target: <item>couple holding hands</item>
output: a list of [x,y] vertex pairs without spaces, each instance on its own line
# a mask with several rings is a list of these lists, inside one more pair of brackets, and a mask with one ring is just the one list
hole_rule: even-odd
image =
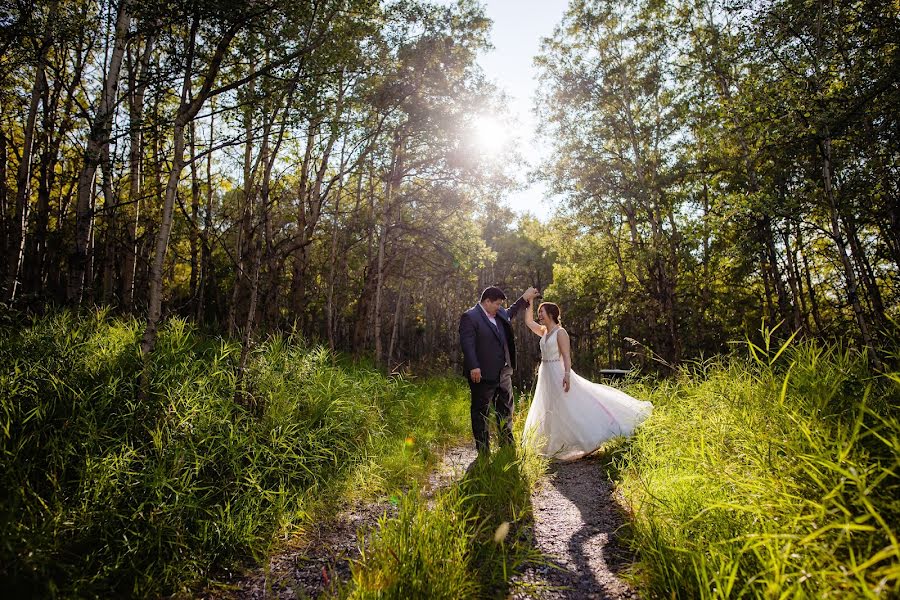
[[541,296],[535,287],[528,288],[519,299],[508,308],[504,308],[506,297],[500,288],[491,286],[482,291],[480,302],[462,314],[459,325],[460,342],[464,358],[464,368],[471,392],[471,418],[476,447],[480,455],[489,453],[489,412],[493,406],[496,416],[501,444],[513,444],[512,423],[513,408],[512,375],[516,363],[515,342],[510,321],[524,311],[524,321],[531,331],[540,338],[541,360],[535,392],[525,424],[525,440],[534,444],[542,455],[564,461],[575,460],[591,453],[612,437],[630,435],[652,412],[652,403],[640,401],[614,388],[586,380],[572,371],[569,335],[561,325],[559,305],[548,302],[541,303],[534,321],[533,301]]

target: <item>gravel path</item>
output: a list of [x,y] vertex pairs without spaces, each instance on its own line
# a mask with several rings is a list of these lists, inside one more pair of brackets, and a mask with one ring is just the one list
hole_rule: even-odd
[[632,557],[616,541],[615,533],[625,522],[624,514],[614,499],[613,487],[599,458],[589,457],[578,461],[567,463],[552,463],[538,490],[531,496],[534,519],[534,535],[536,546],[554,566],[532,567],[520,576],[521,581],[533,583],[547,588],[537,593],[522,596],[517,593],[516,598],[567,599],[638,599],[638,594],[616,575],[632,562]]
[[[571,463],[553,463],[532,498],[534,521],[533,536],[536,547],[555,566],[543,565],[530,568],[515,578],[519,584],[528,584],[513,595],[516,600],[531,598],[544,600],[569,599],[638,599],[637,594],[616,575],[631,562],[631,557],[616,544],[615,533],[624,522],[624,516],[614,500],[612,486],[599,459],[590,457]],[[345,509],[334,519],[307,533],[302,544],[285,550],[271,558],[267,567],[227,582],[228,588],[208,592],[202,596],[211,599],[230,598],[244,600],[315,598],[336,582],[350,580],[350,563],[359,556],[357,532],[372,528],[382,514],[396,515],[396,507],[386,501],[356,504]],[[441,465],[430,474],[427,488],[429,495],[461,478],[476,456],[474,449],[467,445],[446,450]]]

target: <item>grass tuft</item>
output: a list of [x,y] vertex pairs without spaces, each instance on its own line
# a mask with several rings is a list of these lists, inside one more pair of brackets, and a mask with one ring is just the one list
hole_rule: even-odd
[[511,577],[529,563],[540,563],[543,559],[534,547],[529,532],[533,519],[530,500],[531,491],[541,470],[541,463],[536,457],[520,454],[512,447],[504,447],[487,458],[476,459],[463,478],[430,500],[415,492],[407,493],[400,501],[399,514],[392,518],[382,518],[368,539],[360,539],[362,555],[354,565],[352,582],[338,591],[337,597],[355,599],[464,598],[507,597],[511,590]]

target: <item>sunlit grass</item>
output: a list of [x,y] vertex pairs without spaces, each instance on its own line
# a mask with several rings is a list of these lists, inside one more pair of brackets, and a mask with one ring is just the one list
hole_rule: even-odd
[[543,559],[526,533],[533,520],[530,495],[543,466],[537,457],[522,454],[521,449],[506,447],[472,464],[464,477],[430,500],[415,492],[404,495],[400,501],[399,514],[392,518],[383,517],[368,539],[360,537],[361,558],[354,564],[352,582],[338,590],[337,597],[390,599],[423,598],[448,599],[467,598],[505,597],[510,593],[512,576],[529,563],[538,563]]
[[277,336],[258,346],[251,359],[246,380],[251,402],[234,403],[235,368],[240,348],[231,341],[201,337],[182,321],[168,321],[154,354],[148,402],[137,402],[139,322],[111,318],[102,312],[81,318],[65,313],[0,328],[0,487],[0,575],[4,589],[26,596],[155,596],[189,590],[226,566],[251,559],[263,559],[280,533],[301,532],[341,502],[415,487],[433,461],[438,448],[468,431],[468,396],[458,382],[443,380],[410,383]]
[[900,591],[900,549],[897,538],[900,519],[900,422],[898,418],[898,376],[881,376],[869,371],[865,358],[856,352],[796,341],[784,347],[752,348],[749,359],[719,359],[692,366],[672,380],[632,384],[630,393],[654,402],[654,415],[643,426],[617,466],[621,469],[621,487],[634,509],[633,544],[640,554],[639,583],[651,595],[682,598],[802,598],[895,597]]

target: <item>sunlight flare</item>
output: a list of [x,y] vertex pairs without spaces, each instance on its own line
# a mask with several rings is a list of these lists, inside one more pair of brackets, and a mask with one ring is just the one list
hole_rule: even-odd
[[511,139],[510,130],[509,126],[501,121],[498,117],[488,114],[482,114],[477,116],[473,119],[471,135],[473,144],[477,148],[479,152],[487,157],[495,157],[500,153]]

